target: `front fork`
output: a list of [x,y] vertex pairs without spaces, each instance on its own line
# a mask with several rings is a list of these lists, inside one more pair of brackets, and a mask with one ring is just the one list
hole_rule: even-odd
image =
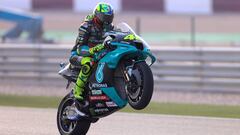
[[123,64],[125,63],[121,64],[121,71],[123,75],[125,82],[129,82],[130,80],[131,74],[132,76],[132,71],[134,64],[134,63],[130,65],[126,66]]
[[124,78],[126,82],[129,82],[130,80],[130,78],[128,73],[125,68],[123,71]]
[[134,66],[136,63],[137,62],[133,60],[131,61],[126,65],[124,63],[121,65],[121,69],[125,82],[125,88],[127,95],[131,94],[129,92],[129,89],[131,92],[131,89],[135,89],[135,85],[137,84],[134,83],[133,76],[133,70]]

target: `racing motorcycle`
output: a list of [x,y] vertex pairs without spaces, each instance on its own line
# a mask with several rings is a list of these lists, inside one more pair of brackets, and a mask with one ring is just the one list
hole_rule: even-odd
[[[89,129],[90,125],[98,121],[98,119],[109,115],[125,107],[128,103],[133,108],[137,110],[144,109],[149,103],[152,96],[154,84],[152,72],[150,66],[155,62],[156,58],[153,56],[147,43],[140,37],[125,23],[121,23],[116,26],[115,30],[106,33],[104,42],[108,47],[94,55],[94,58],[97,62],[93,68],[93,69],[85,87],[84,96],[86,101],[84,106],[77,107],[72,90],[62,99],[58,108],[57,117],[57,123],[58,129],[61,135],[85,135]],[[76,81],[81,67],[70,68],[70,64],[61,64],[61,69],[58,73],[68,81],[67,88],[68,88],[70,84],[74,84]]]

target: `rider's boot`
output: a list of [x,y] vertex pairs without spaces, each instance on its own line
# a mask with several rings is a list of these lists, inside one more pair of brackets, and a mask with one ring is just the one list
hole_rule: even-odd
[[74,96],[76,100],[75,99],[75,104],[78,110],[80,110],[80,111],[88,105],[87,102],[84,101],[83,92],[84,94],[84,87],[89,76],[90,76],[90,72],[91,68],[89,64],[84,64],[82,67],[78,77],[77,80],[76,84],[73,91]]
[[87,106],[88,106],[88,102],[84,100],[83,91],[84,93],[84,88],[77,86],[77,83],[73,91],[74,92],[75,102],[74,100],[76,108],[80,111],[84,111]]

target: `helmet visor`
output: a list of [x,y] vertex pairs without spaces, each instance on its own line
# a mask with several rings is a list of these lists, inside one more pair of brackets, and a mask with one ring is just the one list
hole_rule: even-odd
[[114,21],[113,20],[114,15],[113,14],[109,15],[101,13],[97,15],[97,16],[102,23],[105,24],[110,24]]

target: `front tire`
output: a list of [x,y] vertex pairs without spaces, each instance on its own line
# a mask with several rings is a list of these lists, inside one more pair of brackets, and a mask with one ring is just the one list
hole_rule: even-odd
[[137,110],[139,110],[143,109],[149,104],[152,97],[154,84],[152,72],[150,68],[146,63],[147,62],[142,62],[135,64],[133,68],[132,75],[130,76],[131,80],[131,85],[136,85],[134,86],[136,87],[132,86],[129,88],[127,88],[128,97],[128,101],[131,107]]
[[85,120],[71,121],[66,118],[66,111],[68,107],[71,107],[74,102],[74,101],[73,97],[71,93],[70,93],[64,97],[60,104],[58,108],[57,117],[57,123],[58,129],[61,135],[86,135],[86,133],[87,133],[91,123],[91,121],[87,120]]

